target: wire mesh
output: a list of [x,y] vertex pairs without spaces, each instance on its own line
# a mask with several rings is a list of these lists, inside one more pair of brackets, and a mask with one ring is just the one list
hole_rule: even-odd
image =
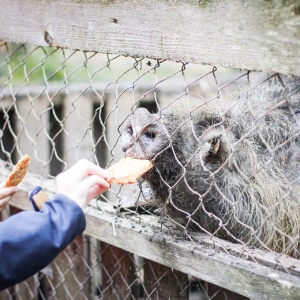
[[[3,43],[0,48],[0,92],[1,136],[0,159],[14,164],[20,156],[27,152],[31,157],[30,171],[44,178],[52,178],[82,158],[90,160],[104,167],[114,164],[124,156],[152,160],[154,168],[133,185],[113,185],[110,190],[98,199],[98,206],[103,200],[112,203],[119,211],[155,214],[165,226],[169,221],[191,239],[195,230],[230,241],[299,259],[299,157],[298,152],[299,118],[299,78],[274,74],[266,74],[159,60],[134,58],[61,49]],[[11,299],[156,299],[217,299],[218,292],[209,294],[205,283],[112,246],[85,236],[75,241],[48,267],[32,279],[0,294]],[[176,290],[165,289],[172,282]]]

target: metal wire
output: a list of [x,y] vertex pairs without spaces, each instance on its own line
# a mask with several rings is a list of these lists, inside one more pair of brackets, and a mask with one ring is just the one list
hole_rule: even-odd
[[[132,58],[105,54],[83,52],[57,48],[48,48],[2,43],[0,49],[0,94],[1,132],[0,159],[14,164],[22,154],[28,153],[31,157],[31,172],[46,178],[52,178],[82,158],[88,159],[106,168],[125,156],[121,148],[127,150],[126,155],[147,158],[154,162],[154,169],[136,184],[131,186],[115,186],[99,199],[99,207],[103,199],[114,204],[121,212],[159,214],[164,227],[170,220],[193,241],[192,229],[246,246],[253,246],[270,252],[299,258],[299,159],[297,147],[299,136],[299,78],[243,71],[149,59]],[[215,293],[209,294],[205,283],[198,279],[184,276],[166,267],[160,269],[152,262],[86,236],[75,241],[48,267],[33,278],[0,294],[13,299],[159,299],[168,278],[177,283],[179,299],[216,299]],[[145,119],[139,119],[138,113],[143,106],[153,114],[145,113]],[[130,141],[126,145],[126,131],[131,131]],[[144,150],[139,153],[138,146]]]

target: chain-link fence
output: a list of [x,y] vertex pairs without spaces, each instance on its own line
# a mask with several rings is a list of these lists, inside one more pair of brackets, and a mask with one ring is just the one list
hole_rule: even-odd
[[[215,248],[214,241],[223,240],[242,247],[238,253],[220,245],[218,250],[246,258],[258,264],[269,265],[250,255],[246,249],[261,249],[273,256],[273,261],[279,262],[276,268],[291,274],[299,266],[285,265],[280,260],[281,256],[297,263],[299,258],[300,207],[299,202],[299,121],[300,81],[297,77],[274,74],[266,74],[159,60],[143,59],[51,48],[2,43],[0,49],[0,106],[1,137],[0,158],[9,164],[15,163],[21,155],[28,153],[31,158],[30,172],[37,175],[42,185],[83,157],[104,167],[111,166],[125,156],[151,160],[155,166],[135,184],[119,186],[115,185],[96,201],[99,211],[106,205],[112,206],[116,215],[140,217],[149,215],[159,221],[160,227],[187,242],[199,243],[196,237],[198,232],[204,233],[212,241],[211,248]],[[79,237],[48,267],[32,278],[0,293],[0,297],[12,299],[225,299],[225,292],[193,276],[176,270],[176,260],[171,268],[169,262],[164,266],[132,253],[85,235]],[[16,212],[11,208],[3,217]]]

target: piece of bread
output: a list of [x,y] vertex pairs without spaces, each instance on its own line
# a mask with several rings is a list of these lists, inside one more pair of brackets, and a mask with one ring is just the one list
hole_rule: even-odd
[[28,170],[30,162],[30,158],[27,154],[21,158],[15,166],[13,170],[10,175],[6,181],[4,185],[4,187],[16,186],[22,181],[26,174]]
[[30,194],[29,196],[35,210],[36,211],[40,211],[42,207],[42,206],[48,199],[48,197],[42,188],[43,187],[37,186]]
[[113,184],[131,184],[136,182],[139,178],[153,167],[153,166],[152,162],[148,160],[134,159],[127,157],[122,159],[117,163],[111,167],[107,169],[108,173],[108,180],[107,178],[108,183]]

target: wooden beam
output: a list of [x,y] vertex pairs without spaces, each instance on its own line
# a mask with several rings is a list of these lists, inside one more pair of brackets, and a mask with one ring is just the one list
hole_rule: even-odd
[[145,0],[129,1],[117,0],[113,1],[87,0],[56,0],[52,1],[44,0],[0,0],[1,12],[3,16],[0,20],[0,39],[10,42],[27,43],[44,46],[55,46],[86,51],[95,51],[103,53],[111,53],[135,57],[143,57],[206,64],[252,70],[271,71],[300,75],[300,49],[299,45],[300,19],[300,5],[298,0],[280,1],[281,0],[268,1],[255,0],[251,1],[230,0],[214,1],[182,0]]
[[[93,236],[101,240],[146,258],[182,272],[212,283],[219,286],[250,298],[259,299],[298,299],[300,291],[300,278],[231,255],[213,247],[209,248],[205,244],[191,242],[159,230],[158,225],[155,227],[149,226],[148,220],[140,216],[135,220],[128,220],[121,217],[117,217],[116,214],[108,214],[106,210],[107,206],[103,203],[99,207],[105,211],[100,211],[90,207],[86,210],[87,220],[87,225],[86,234]],[[209,239],[209,235],[205,238]]]
[[144,272],[144,286],[146,299],[164,299],[181,300],[185,300],[189,299],[189,279],[187,274],[181,272],[149,260],[145,259],[143,264]]
[[122,249],[103,242],[101,244],[101,258],[102,280],[102,287],[101,289],[103,292],[102,298],[106,300],[129,299],[138,299],[139,295],[139,285],[136,284],[138,280],[135,267],[134,258],[133,254],[126,251]]
[[221,288],[218,286],[208,283],[207,286],[207,294],[209,298],[209,299],[220,300],[228,299],[233,300],[251,300],[247,297],[245,297],[228,290]]

